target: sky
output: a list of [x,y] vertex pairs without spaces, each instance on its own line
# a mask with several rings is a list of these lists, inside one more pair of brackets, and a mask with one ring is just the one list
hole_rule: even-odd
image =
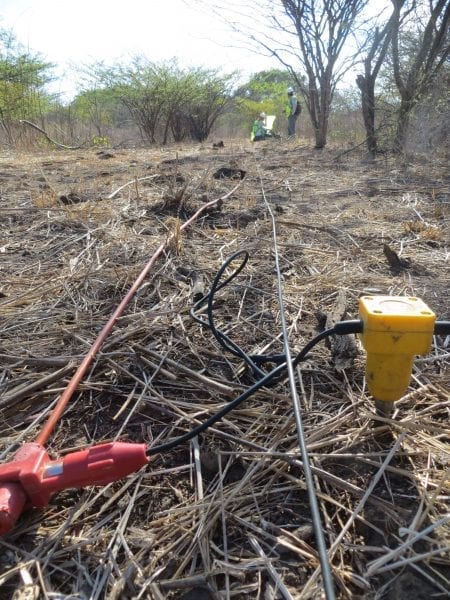
[[40,53],[47,61],[59,65],[55,73],[60,80],[53,85],[52,91],[70,99],[75,92],[74,75],[70,71],[70,65],[80,65],[103,61],[107,64],[126,62],[133,56],[144,56],[150,60],[158,62],[176,57],[182,67],[218,67],[226,74],[239,69],[246,76],[264,69],[280,67],[275,60],[238,48],[240,42],[218,21],[194,8],[185,0],[0,0],[0,28],[12,30],[17,40],[33,53]]

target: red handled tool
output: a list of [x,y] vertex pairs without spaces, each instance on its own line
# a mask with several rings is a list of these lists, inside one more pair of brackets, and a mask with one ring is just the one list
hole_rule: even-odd
[[115,442],[97,445],[85,450],[70,453],[57,460],[51,460],[43,446],[34,442],[23,444],[11,462],[0,465],[0,536],[11,530],[24,509],[28,507],[42,507],[48,504],[53,494],[64,489],[77,488],[93,485],[104,485],[120,479],[148,464],[150,459],[146,454],[147,448],[146,444]]

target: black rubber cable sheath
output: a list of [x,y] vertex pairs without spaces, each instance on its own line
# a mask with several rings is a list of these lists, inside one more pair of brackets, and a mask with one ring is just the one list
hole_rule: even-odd
[[[205,422],[176,438],[166,443],[148,448],[146,452],[147,456],[151,456],[169,451],[175,447],[188,441],[200,434],[220,420],[261,388],[269,383],[275,377],[282,374],[286,369],[286,363],[278,366],[268,373],[261,379],[256,382],[236,398],[215,414],[208,418]],[[294,367],[305,358],[308,352],[319,342],[334,333],[334,328],[323,331],[308,342],[295,358],[292,363]]]
[[435,323],[434,330],[434,334],[443,336],[450,335],[450,321],[436,321]]

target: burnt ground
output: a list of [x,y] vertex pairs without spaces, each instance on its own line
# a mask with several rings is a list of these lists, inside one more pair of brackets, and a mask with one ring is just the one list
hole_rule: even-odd
[[[450,184],[446,162],[383,157],[371,162],[354,152],[339,156],[339,150],[314,151],[301,144],[269,142],[256,145],[225,140],[224,148],[190,146],[132,150],[87,150],[3,155],[0,159],[0,394],[2,462],[7,462],[22,443],[34,440],[97,336],[158,247],[165,246],[88,369],[45,447],[53,458],[106,441],[119,440],[157,445],[175,438],[219,411],[258,379],[241,358],[221,347],[210,329],[194,321],[190,312],[196,300],[208,291],[223,262],[236,251],[247,250],[248,264],[214,296],[214,324],[249,355],[283,353],[275,258],[278,251],[286,323],[294,356],[326,323],[358,317],[358,298],[371,293],[422,298],[440,319],[449,319]],[[144,470],[106,486],[60,491],[45,507],[26,510],[13,529],[0,539],[0,598],[136,598],[219,599],[323,598],[320,567],[294,418],[292,394],[285,376],[260,390],[198,437],[155,456]],[[435,336],[431,353],[415,361],[410,387],[396,404],[392,418],[377,415],[364,378],[365,353],[352,335],[349,354],[341,356],[330,343],[319,343],[295,369],[303,423],[337,598],[447,598],[450,587],[449,464],[449,338]],[[182,232],[179,227],[202,206],[219,198]],[[228,276],[241,263],[242,255],[225,270]],[[201,319],[207,314],[203,305],[197,307]]]

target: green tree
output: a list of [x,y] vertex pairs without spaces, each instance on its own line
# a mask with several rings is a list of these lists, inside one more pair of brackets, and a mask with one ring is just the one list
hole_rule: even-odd
[[93,70],[97,85],[113,90],[115,97],[119,99],[127,109],[132,119],[139,128],[144,139],[151,143],[160,142],[166,144],[171,136],[177,142],[189,135],[195,140],[202,141],[207,138],[218,117],[226,111],[231,104],[232,98],[231,90],[235,75],[221,75],[218,70],[194,68],[188,69],[181,69],[175,59],[157,64],[142,57],[135,57],[130,64],[111,67],[99,65]]
[[191,137],[195,140],[201,142],[207,139],[211,132],[218,118],[231,109],[234,105],[232,89],[236,78],[236,74],[223,75],[216,69],[196,69],[190,71],[188,75],[193,87],[191,96],[183,111],[187,121]]
[[43,60],[41,56],[25,50],[17,41],[13,33],[7,30],[0,30],[0,123],[9,143],[14,144],[13,125],[22,119],[33,120],[45,114],[50,108],[53,101],[49,94],[45,91],[45,87],[52,79],[52,69],[54,65]]
[[284,103],[286,92],[286,88],[292,84],[292,76],[288,70],[274,69],[269,70],[264,70],[257,73],[253,74],[249,81],[240,86],[235,93],[238,96],[252,101],[259,102],[278,100],[282,99]]
[[116,78],[113,82],[113,86],[122,102],[128,109],[132,119],[140,129],[142,137],[151,143],[156,143],[157,127],[163,117],[165,105],[169,89],[169,81],[171,77],[171,66],[163,65],[159,66],[138,57],[133,60],[131,65],[119,68],[115,74]]
[[96,136],[102,138],[106,136],[105,128],[118,123],[121,105],[119,101],[115,90],[108,88],[94,88],[94,89],[83,91],[75,97],[71,104],[71,110],[75,118],[87,124],[93,128]]
[[286,90],[289,85],[292,85],[292,74],[287,70],[273,69],[271,70],[266,70],[256,73],[246,82],[235,91],[235,97],[237,98],[241,110],[245,115],[247,119],[252,119],[257,114],[261,112],[278,115],[283,111],[286,103]]
[[283,117],[286,104],[286,90],[288,86],[293,84],[291,73],[287,70],[277,69],[270,69],[261,71],[253,74],[248,81],[244,82],[236,89],[234,94],[236,104],[239,110],[240,124],[242,128],[248,128],[258,114],[264,112],[267,114],[274,115],[278,118]]

